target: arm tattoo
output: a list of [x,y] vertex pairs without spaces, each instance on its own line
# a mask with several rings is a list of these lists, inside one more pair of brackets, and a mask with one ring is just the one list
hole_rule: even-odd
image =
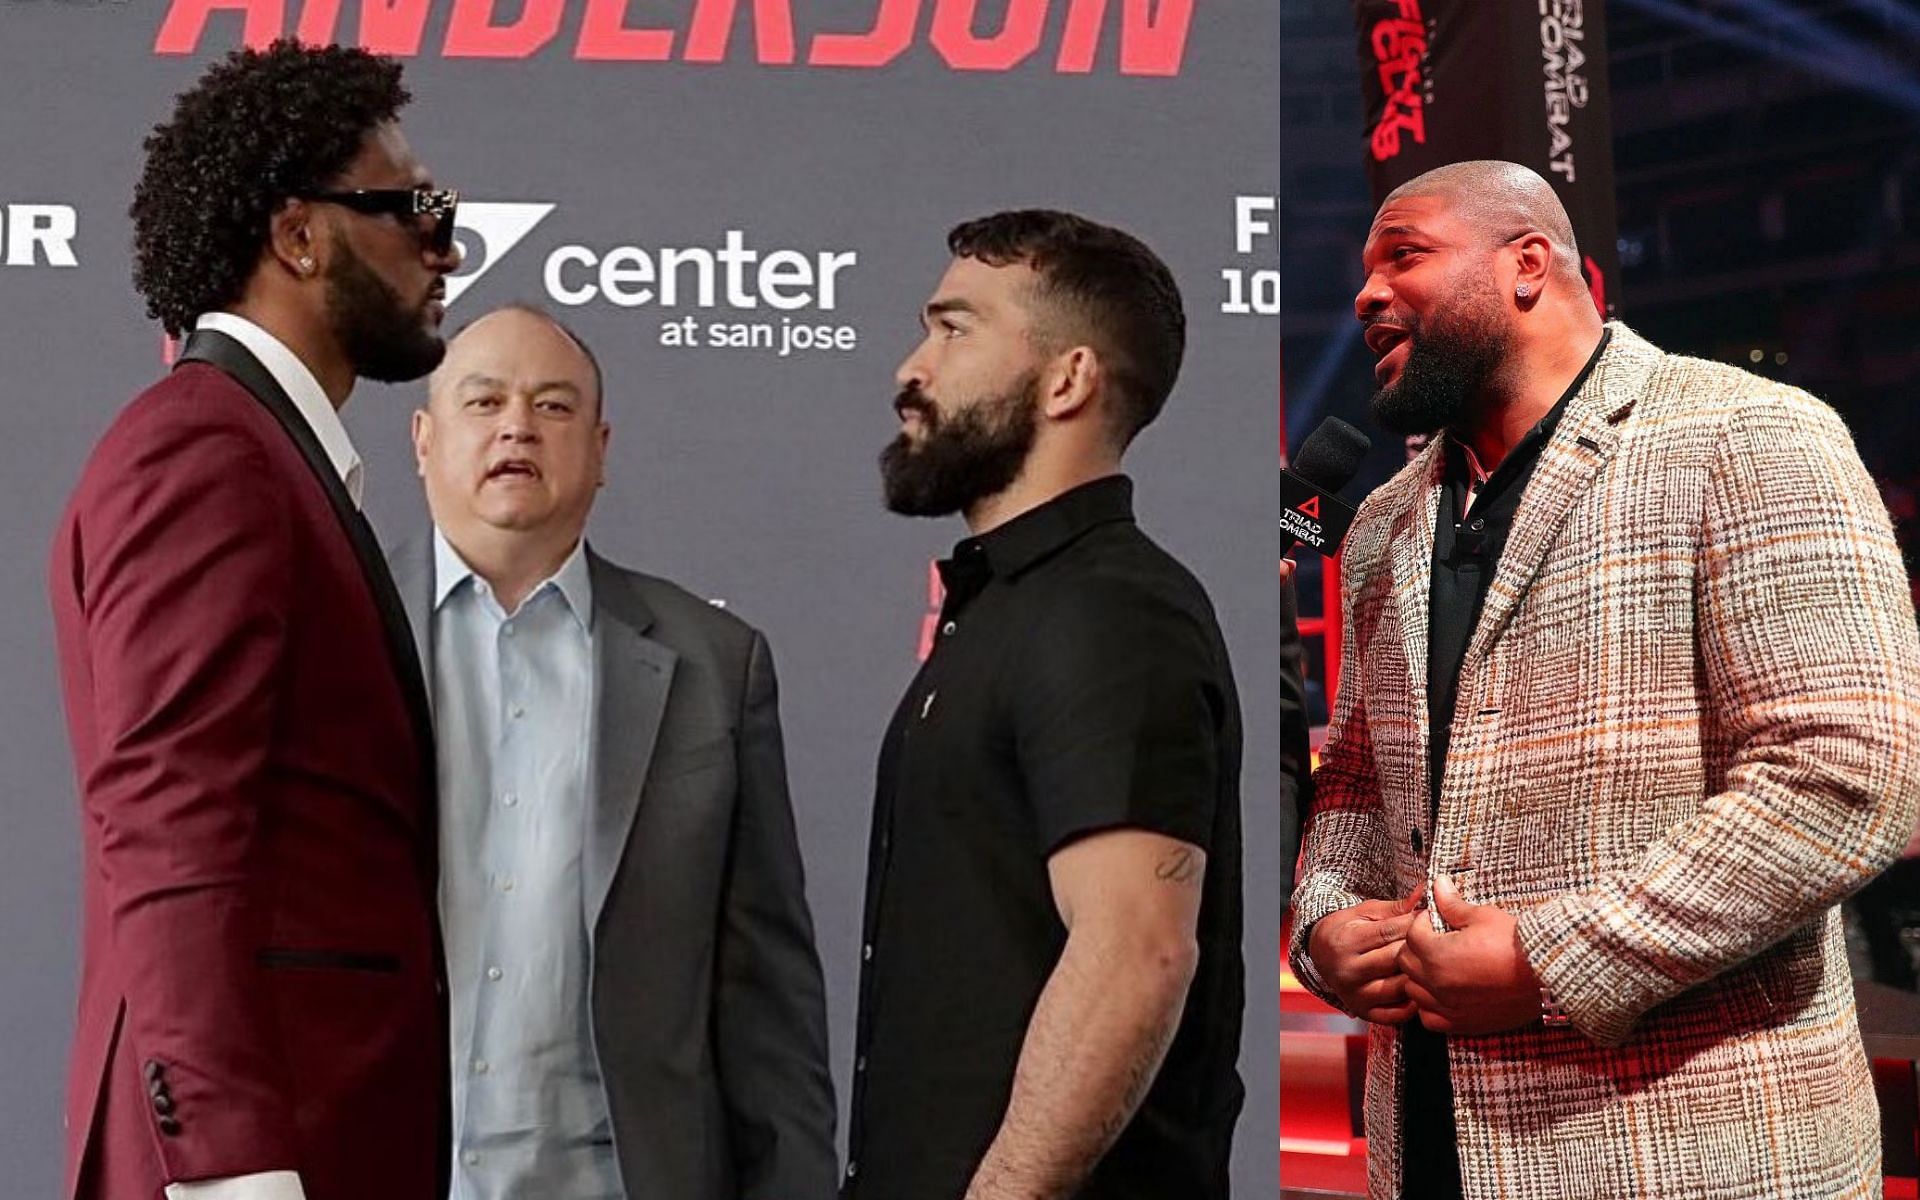
[[1197,886],[1204,872],[1204,868],[1193,849],[1182,847],[1160,862],[1155,869],[1155,875],[1160,881],[1178,886]]

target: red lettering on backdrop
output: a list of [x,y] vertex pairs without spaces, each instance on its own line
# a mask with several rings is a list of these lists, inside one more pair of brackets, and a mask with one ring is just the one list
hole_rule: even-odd
[[[1172,76],[1179,74],[1193,9],[1193,0],[1124,0],[1120,50],[1120,71],[1125,75]],[[1068,14],[1056,67],[1062,73],[1091,73],[1108,7],[1108,0],[1074,0]]]
[[240,11],[246,13],[242,43],[251,48],[263,48],[281,35],[285,25],[284,0],[173,0],[156,37],[154,53],[166,55],[186,55],[196,52],[209,16],[216,11]]
[[[359,30],[359,45],[374,53],[412,57],[419,53],[426,23],[432,7],[432,0],[362,0]],[[307,0],[309,14],[322,0]],[[320,41],[324,39],[307,38],[303,31],[303,40]],[[336,5],[338,0],[327,0]]]
[[444,52],[447,57],[525,59],[550,41],[558,31],[565,0],[525,0],[518,19],[503,25],[494,23],[495,14],[502,0],[455,0],[447,31]]
[[[313,45],[324,45],[335,41],[335,31],[338,21],[340,0],[306,0],[297,25],[296,36],[302,42]],[[418,44],[416,40],[414,50],[417,54]]]
[[817,34],[811,43],[808,65],[872,69],[887,65],[907,50],[912,42],[918,20],[921,0],[882,0],[874,27],[868,33],[855,35]]
[[[699,0],[692,17],[684,55],[685,62],[716,63],[724,61],[738,0]],[[795,45],[790,0],[754,0],[753,6],[757,59],[762,64],[792,64],[795,60]]]
[[1604,319],[1608,314],[1606,303],[1606,284],[1605,273],[1593,257],[1583,256],[1591,296],[1600,314]]
[[1398,17],[1387,17],[1374,24],[1372,42],[1380,83],[1386,98],[1382,114],[1369,139],[1374,160],[1383,161],[1398,155],[1402,149],[1401,132],[1410,132],[1417,143],[1425,142],[1423,80],[1423,64],[1428,48],[1427,31],[1418,0],[1397,0]]
[[585,60],[612,61],[666,61],[671,57],[674,34],[670,29],[632,29],[625,26],[625,15],[631,0],[587,0],[576,57]]
[[939,0],[934,16],[931,33],[932,44],[948,65],[958,70],[1002,71],[1010,69],[1033,54],[1040,44],[1048,0],[1011,0],[999,34],[984,38],[976,36],[972,29],[978,0]]
[[[417,58],[431,17],[443,7],[450,11],[442,55],[452,58],[529,58],[553,41],[571,9],[583,10],[576,59],[660,62],[674,59],[676,28],[629,28],[629,9],[663,0],[518,0],[517,16],[511,0],[301,0],[296,28],[288,29],[289,0],[169,0],[153,45],[157,55],[185,55],[199,52],[211,17],[237,13],[242,19],[241,44],[257,49],[290,32],[310,45],[347,41],[379,53]],[[973,31],[981,0],[936,0],[929,41],[951,69],[1004,72],[1031,58],[1040,46],[1049,9],[1067,9],[1055,69],[1064,75],[1092,72],[1113,6],[1108,0],[1008,0],[998,32],[982,37]],[[1120,0],[1119,69],[1122,75],[1173,76],[1180,73],[1195,0]],[[864,33],[815,33],[805,60],[808,66],[878,69],[913,49],[921,27],[922,0],[874,0],[874,24]],[[727,61],[741,0],[694,0],[682,60],[692,63]],[[752,0],[756,59],[763,65],[790,65],[798,60],[791,0]],[[1417,15],[1418,0],[1397,0]],[[343,23],[343,8],[358,12]]]

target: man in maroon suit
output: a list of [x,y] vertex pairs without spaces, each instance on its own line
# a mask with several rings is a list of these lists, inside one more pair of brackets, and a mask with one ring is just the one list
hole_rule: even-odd
[[432,745],[423,683],[401,606],[359,505],[361,465],[337,413],[358,376],[396,381],[425,375],[441,358],[442,277],[454,268],[453,193],[434,191],[394,123],[408,97],[395,64],[355,50],[282,44],[229,56],[206,74],[151,137],[134,202],[136,283],[170,334],[191,333],[174,373],[136,398],[99,441],[56,534],[50,581],[84,829],[84,964],[70,1079],[67,1196],[98,1200],[427,1200],[444,1194],[448,1049],[438,935]]

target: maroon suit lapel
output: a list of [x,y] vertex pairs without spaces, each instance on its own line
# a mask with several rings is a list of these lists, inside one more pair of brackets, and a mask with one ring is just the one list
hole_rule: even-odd
[[437,787],[431,714],[422,668],[404,608],[372,528],[353,501],[310,426],[275,379],[238,341],[218,331],[202,330],[191,334],[179,357],[179,363],[198,361],[214,366],[241,383],[274,417],[297,447],[327,495],[330,504],[350,540],[378,609],[392,665],[412,720],[426,772],[426,795],[433,795]]

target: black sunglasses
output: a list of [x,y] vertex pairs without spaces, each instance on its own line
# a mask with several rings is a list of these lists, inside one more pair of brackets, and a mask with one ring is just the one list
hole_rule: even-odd
[[434,221],[424,240],[434,253],[444,255],[452,250],[459,192],[451,189],[431,189],[420,187],[407,189],[359,189],[317,192],[302,196],[305,200],[338,204],[360,213],[372,215],[386,214],[402,217],[432,216]]

